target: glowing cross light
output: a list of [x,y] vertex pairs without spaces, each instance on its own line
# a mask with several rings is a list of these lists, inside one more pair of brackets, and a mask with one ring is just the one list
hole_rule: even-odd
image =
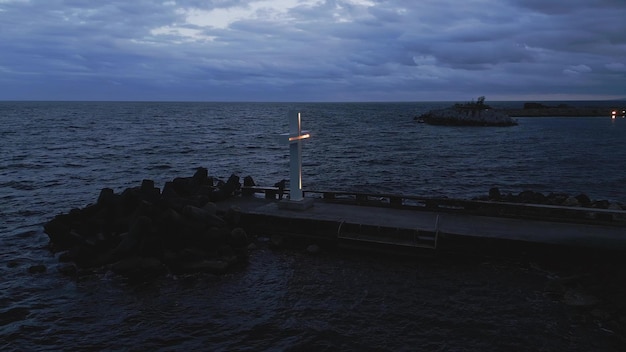
[[299,112],[294,111],[290,111],[288,115],[289,121],[289,133],[281,134],[281,144],[289,144],[290,148],[290,201],[303,201],[302,184],[302,141],[310,137],[308,131],[301,131],[301,116]]

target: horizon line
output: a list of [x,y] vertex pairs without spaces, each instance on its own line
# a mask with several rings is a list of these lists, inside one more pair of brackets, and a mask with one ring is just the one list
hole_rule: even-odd
[[[282,104],[300,104],[323,103],[328,104],[373,103],[440,103],[463,102],[467,102],[467,100],[416,100],[412,101],[406,100],[390,100],[348,101],[282,101],[260,100],[90,100],[86,99],[82,100],[42,99],[28,99],[6,100],[0,99],[0,103],[15,102],[55,102],[76,103],[80,102],[87,103],[259,103]],[[563,102],[567,101],[576,102],[626,102],[626,96],[625,98],[609,99],[564,99],[544,100],[534,99],[512,100],[488,100],[488,102]]]

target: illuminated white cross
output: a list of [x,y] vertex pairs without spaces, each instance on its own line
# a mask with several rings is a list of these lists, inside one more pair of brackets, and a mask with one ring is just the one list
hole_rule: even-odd
[[303,200],[302,185],[302,141],[310,137],[308,131],[301,131],[301,117],[299,112],[293,111],[289,111],[288,117],[289,119],[289,133],[281,134],[281,144],[289,144],[290,148],[290,201],[299,201]]

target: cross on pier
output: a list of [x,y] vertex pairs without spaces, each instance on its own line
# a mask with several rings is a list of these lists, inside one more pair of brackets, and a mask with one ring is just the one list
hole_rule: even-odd
[[289,200],[298,202],[303,201],[302,182],[302,141],[310,137],[308,131],[302,131],[301,126],[301,113],[294,111],[289,111],[288,115],[289,121],[289,133],[281,134],[281,144],[288,144],[290,148],[290,191]]

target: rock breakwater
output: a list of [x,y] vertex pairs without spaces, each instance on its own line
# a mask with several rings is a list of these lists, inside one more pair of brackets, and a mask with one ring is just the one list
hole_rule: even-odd
[[613,108],[585,106],[580,107],[572,106],[565,104],[561,104],[554,106],[545,105],[540,103],[525,103],[522,109],[502,109],[501,112],[513,117],[598,117],[602,116],[606,117],[615,116],[626,116],[625,108],[617,106]]
[[240,213],[234,209],[219,213],[215,203],[228,198],[241,188],[238,176],[232,174],[226,182],[212,180],[206,168],[199,168],[192,177],[177,178],[165,184],[162,192],[149,180],[144,180],[139,187],[128,188],[118,195],[110,188],[102,189],[96,203],[80,209],[72,209],[68,214],[59,214],[44,225],[44,231],[49,237],[51,250],[59,254],[59,262],[68,263],[58,268],[63,274],[74,275],[78,272],[105,268],[124,276],[142,278],[162,274],[168,271],[176,273],[193,272],[224,273],[247,262],[249,239],[245,231],[239,226]]
[[488,195],[476,198],[478,200],[482,200],[506,202],[545,205],[576,206],[600,209],[605,209],[626,210],[624,205],[606,200],[593,200],[587,195],[583,193],[574,196],[567,193],[555,192],[551,192],[546,195],[540,192],[529,190],[522,191],[517,194],[509,193],[503,194],[498,187],[492,187],[489,191]]
[[484,103],[485,97],[478,97],[478,100],[462,104],[456,104],[450,107],[436,110],[433,110],[414,118],[418,121],[433,125],[458,126],[498,126],[498,127],[518,125],[518,122],[504,112],[495,110],[488,105]]
[[[585,218],[608,221],[626,221],[626,216],[620,212],[626,210],[626,205],[616,202],[612,202],[608,200],[594,200],[584,193],[573,195],[567,193],[557,192],[551,192],[547,194],[530,190],[521,191],[517,194],[509,193],[503,194],[498,187],[494,187],[489,190],[488,195],[475,198],[477,200],[494,202],[527,204],[534,205],[541,205],[556,206],[562,209],[588,209],[589,213],[582,215],[578,213],[571,215],[575,213],[566,213],[570,216],[576,216],[581,220]],[[603,213],[593,212],[597,209],[604,210],[612,210],[617,211],[614,213]]]
[[451,108],[445,108],[447,109],[434,110],[420,116],[417,119],[432,125],[459,126],[494,126],[501,127],[518,125],[519,123],[504,113],[490,109],[480,110],[475,110]]

